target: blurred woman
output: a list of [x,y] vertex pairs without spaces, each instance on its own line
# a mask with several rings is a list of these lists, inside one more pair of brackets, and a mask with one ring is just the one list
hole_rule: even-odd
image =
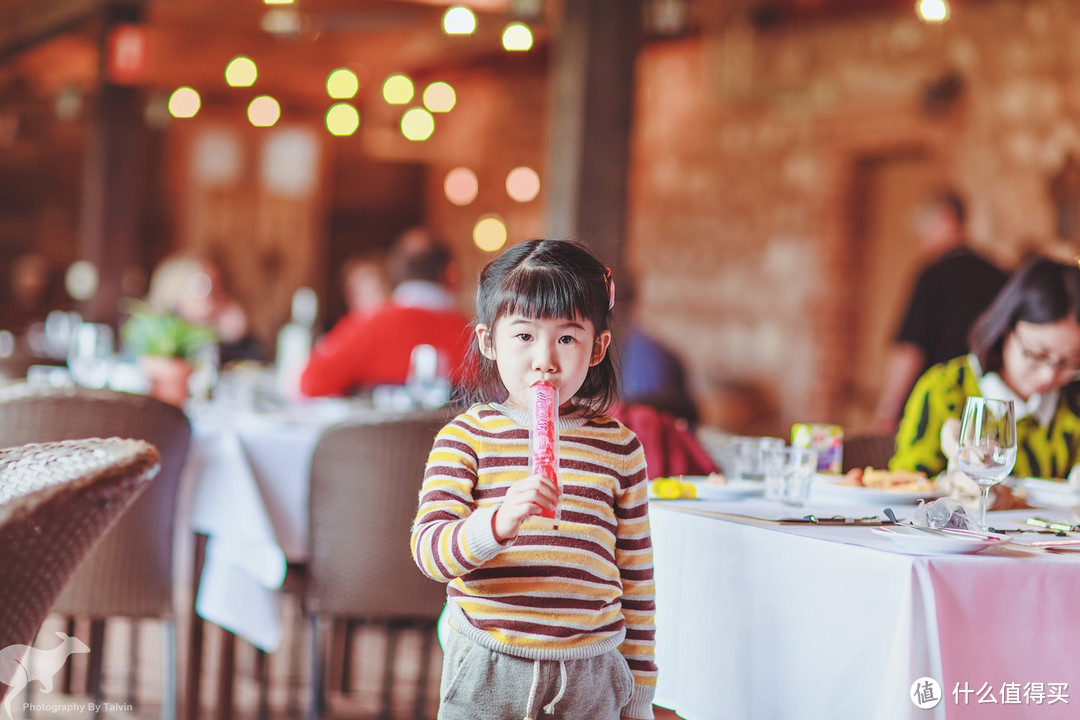
[[239,302],[228,293],[218,267],[207,259],[185,254],[175,254],[164,258],[156,267],[150,279],[147,302],[155,311],[175,314],[191,322],[207,326],[213,329],[219,340],[220,359],[222,363],[243,359],[264,360],[264,352],[248,331],[247,315]]
[[970,354],[931,367],[916,384],[906,404],[896,439],[898,448],[889,469],[921,470],[930,476],[946,469],[947,457],[942,451],[942,430],[948,419],[960,419],[967,396],[1013,400],[1016,408],[1018,450],[1013,474],[1020,477],[1064,478],[1080,458],[1080,382],[1080,267],[1038,257],[1019,268],[973,326],[969,339]]

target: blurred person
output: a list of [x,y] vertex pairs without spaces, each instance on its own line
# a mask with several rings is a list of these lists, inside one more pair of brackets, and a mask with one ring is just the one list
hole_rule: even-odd
[[384,304],[389,298],[390,292],[386,271],[384,258],[374,255],[365,255],[351,258],[345,262],[342,272],[342,282],[345,301],[349,312],[367,313]]
[[454,385],[461,380],[461,367],[468,345],[468,318],[458,310],[451,289],[453,285],[452,256],[448,248],[421,229],[412,229],[400,236],[391,252],[388,263],[391,278],[396,284],[389,301],[366,313],[350,312],[316,345],[301,376],[300,391],[307,396],[343,395],[355,389],[365,389],[384,384],[402,385],[407,379],[413,347],[426,344],[436,348],[441,369]]
[[1064,478],[1080,460],[1080,384],[1077,377],[1080,372],[1080,270],[1075,263],[1065,264],[1039,257],[1024,264],[1012,277],[987,310],[976,321],[970,335],[971,352],[931,367],[917,382],[907,402],[896,438],[897,450],[889,465],[891,470],[916,470],[931,476],[946,469],[950,459],[946,450],[954,449],[959,435],[959,422],[967,397],[978,396],[1015,402],[1017,427],[1017,453],[1013,474],[1019,477]]
[[631,280],[619,288],[621,300],[630,305],[630,320],[628,332],[619,352],[620,391],[625,403],[648,405],[692,422],[697,420],[697,409],[688,389],[683,362],[672,350],[644,330],[641,323],[635,283]]
[[935,194],[928,205],[920,214],[917,225],[923,252],[930,260],[919,273],[886,363],[885,375],[876,413],[876,425],[884,432],[894,432],[906,398],[917,378],[929,367],[966,353],[968,333],[974,321],[989,305],[1005,283],[1007,275],[988,260],[970,249],[965,231],[966,206],[962,197],[952,190],[942,190]]
[[249,331],[247,315],[240,303],[228,293],[220,269],[209,260],[190,254],[173,254],[162,259],[155,268],[150,279],[146,303],[158,313],[172,313],[191,322],[210,327],[218,338],[221,363],[239,360],[264,360],[266,355]]

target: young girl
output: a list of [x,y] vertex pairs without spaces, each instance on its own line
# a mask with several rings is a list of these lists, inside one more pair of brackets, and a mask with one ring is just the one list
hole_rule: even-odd
[[[535,240],[516,245],[489,264],[481,274],[476,300],[474,374],[464,391],[471,407],[442,429],[430,454],[411,537],[414,561],[427,576],[449,584],[439,720],[522,720],[548,715],[593,720],[652,717],[652,697],[656,679],[653,649],[654,590],[644,454],[634,433],[604,413],[616,395],[616,373],[607,351],[612,336],[608,324],[615,293],[610,273],[586,248],[572,241]],[[559,484],[529,473],[530,425],[528,402],[530,387],[540,379],[554,383],[563,402],[558,420]],[[557,529],[538,514],[560,508]]]

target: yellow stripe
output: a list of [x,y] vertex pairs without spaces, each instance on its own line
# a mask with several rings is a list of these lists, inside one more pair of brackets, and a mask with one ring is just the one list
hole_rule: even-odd
[[443,564],[452,575],[461,575],[467,570],[459,564],[454,557],[451,551],[451,538],[453,534],[451,524],[441,528],[439,543],[439,556]]

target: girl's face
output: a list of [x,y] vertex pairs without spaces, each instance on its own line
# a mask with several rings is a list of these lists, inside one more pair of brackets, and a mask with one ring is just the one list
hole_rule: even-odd
[[1040,324],[1019,321],[1004,341],[1002,376],[1008,386],[1025,399],[1036,393],[1040,394],[1060,387],[1072,380],[1080,369],[1080,324],[1069,317],[1056,322]]
[[606,330],[597,335],[591,321],[583,318],[561,319],[530,318],[519,314],[511,314],[497,319],[492,329],[483,323],[476,326],[477,343],[482,354],[496,363],[499,375],[509,394],[506,405],[520,409],[528,409],[529,388],[538,380],[548,380],[558,387],[560,400],[565,404],[577,393],[586,378],[589,368],[603,360],[611,340],[611,332]]

